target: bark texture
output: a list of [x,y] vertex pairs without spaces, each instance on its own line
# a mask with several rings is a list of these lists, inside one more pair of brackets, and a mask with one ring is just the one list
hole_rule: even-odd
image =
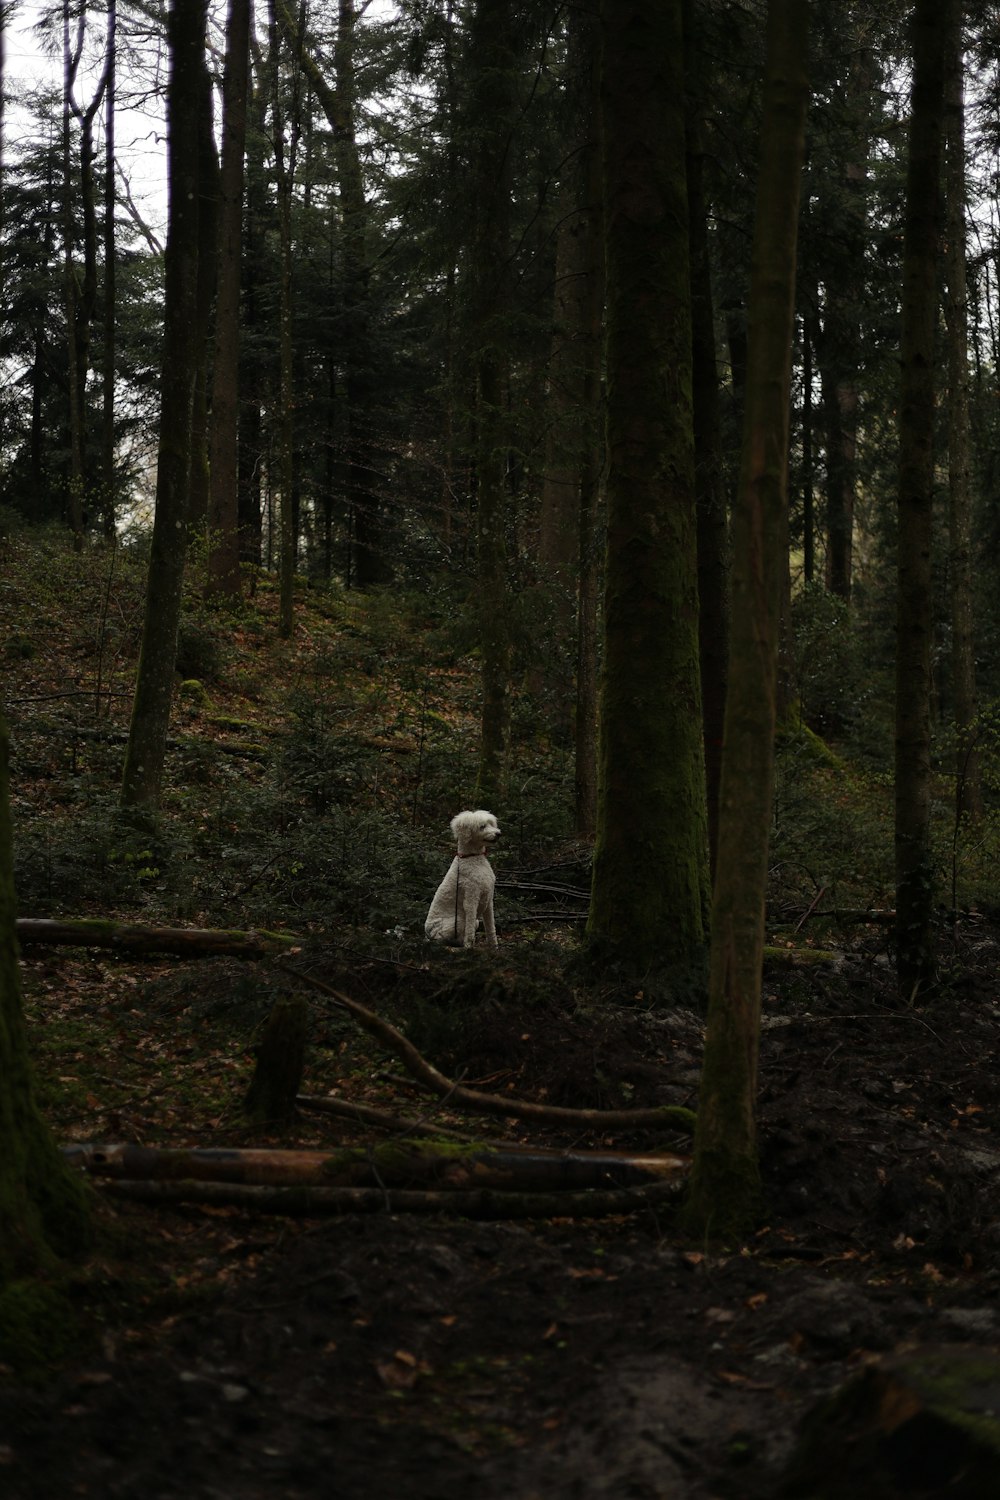
[[944,67],[948,17],[939,0],[917,0],[913,18],[913,73],[905,213],[899,417],[898,566],[895,758],[895,844],[897,976],[901,998],[908,1001],[933,984],[935,968],[932,944],[934,885],[930,843],[931,755],[932,574],[935,385],[934,368],[943,125]]
[[790,387],[798,220],[806,98],[806,8],[797,0],[771,0],[768,17],[766,70],[749,309],[747,378],[740,483],[733,519],[732,633],[720,796],[719,838],[713,907],[708,1020],[690,1189],[685,1211],[688,1225],[698,1234],[721,1238],[753,1221],[759,1201],[756,1106],[767,861],[773,794],[777,667],[784,579],[787,573],[787,479]]
[[169,722],[190,515],[189,496],[191,432],[199,337],[197,322],[200,129],[205,36],[205,0],[174,0],[169,17],[171,68],[168,92],[168,165],[170,193],[166,270],[160,424],[155,506],[146,607],[134,703],[124,767],[121,800],[123,808],[151,815],[158,810]]
[[602,92],[607,298],[607,550],[605,600],[605,655],[601,687],[598,816],[588,936],[593,957],[623,964],[632,974],[700,969],[706,940],[707,846],[699,668],[691,372],[691,325],[681,0],[606,0],[602,10]]

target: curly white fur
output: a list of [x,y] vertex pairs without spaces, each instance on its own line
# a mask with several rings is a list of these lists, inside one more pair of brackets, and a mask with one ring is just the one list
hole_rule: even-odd
[[470,947],[474,946],[478,921],[482,921],[488,945],[495,950],[498,946],[494,913],[494,895],[495,877],[487,857],[488,851],[502,833],[494,815],[484,810],[459,812],[451,821],[450,827],[458,847],[458,852],[434,896],[425,924],[425,935],[433,940]]

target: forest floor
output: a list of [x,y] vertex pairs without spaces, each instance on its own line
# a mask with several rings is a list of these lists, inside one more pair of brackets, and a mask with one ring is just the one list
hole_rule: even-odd
[[[669,1200],[599,1219],[560,1215],[496,1222],[397,1212],[390,1187],[374,1213],[292,1219],[226,1206],[149,1206],[94,1184],[97,1249],[69,1278],[67,1327],[17,1368],[0,1366],[1,1500],[320,1500],[571,1500],[759,1500],[779,1494],[805,1414],[869,1363],[913,1345],[994,1350],[1000,1343],[1000,1074],[1000,926],[970,911],[941,935],[942,988],[923,1005],[898,1004],[885,922],[858,922],[858,911],[885,905],[891,858],[885,777],[867,777],[807,741],[783,775],[772,846],[771,914],[795,914],[768,937],[790,953],[766,966],[759,1125],[767,1213],[755,1233],[723,1255],[678,1233]],[[178,926],[279,927],[304,936],[300,951],[280,963],[110,955],[95,949],[24,949],[25,1006],[41,1104],[60,1142],[331,1148],[378,1139],[369,1126],[306,1111],[280,1132],[252,1131],[240,1117],[257,1027],[299,967],[391,1020],[446,1074],[478,1090],[580,1108],[696,1104],[704,1017],[610,984],[601,990],[567,978],[585,862],[564,840],[573,768],[537,709],[519,701],[515,767],[498,870],[499,957],[428,948],[420,936],[424,911],[449,856],[445,829],[475,755],[475,663],[451,628],[458,611],[423,600],[303,598],[293,641],[276,641],[274,596],[263,584],[234,627],[195,611],[179,697],[161,827],[151,844],[127,840],[113,813],[141,623],[142,558],[75,559],[65,544],[11,534],[0,610],[20,904],[25,916],[97,916]],[[424,1093],[394,1058],[313,990],[304,1090],[420,1117],[424,1131],[569,1149],[686,1151],[685,1136],[631,1128],[571,1133],[473,1117]],[[899,1491],[912,1497],[995,1493],[940,1485],[926,1465]]]
[[[103,1252],[80,1278],[76,1298],[91,1327],[90,1343],[41,1381],[0,1386],[0,1487],[7,1500],[133,1497],[404,1497],[421,1500],[563,1497],[763,1497],[777,1495],[804,1413],[871,1359],[909,1344],[994,1347],[999,1341],[1000,1229],[995,1186],[1000,1158],[998,937],[979,928],[961,933],[963,979],[925,1008],[897,1007],[878,929],[859,936],[834,966],[777,967],[766,979],[760,1106],[767,1223],[729,1254],[707,1253],[673,1231],[669,1207],[599,1219],[485,1223],[393,1213],[391,1189],[381,1213],[299,1221],[206,1207],[158,1209],[102,1195]],[[134,963],[49,954],[26,959],[29,1015],[46,1072],[61,1082],[56,1124],[64,1138],[247,1145],[234,1105],[249,1064],[228,1024],[241,975],[234,961],[147,964],[140,984]],[[598,1075],[625,1080],[634,1104],[694,1102],[702,1028],[693,1012],[628,1006],[587,1012],[572,1001],[553,971],[551,998],[482,1012],[460,1046],[468,1083],[589,1106],[599,1101]],[[482,1138],[482,1129],[426,1098],[366,1039],[318,1013],[308,1089],[418,1112]],[[398,1019],[411,998],[423,1018],[449,987],[448,962],[489,965],[446,954],[396,967],[313,954],[309,967]],[[621,1130],[581,1142],[509,1123],[505,1139],[618,1149],[683,1148],[683,1141]],[[341,1122],[306,1116],[267,1145],[329,1145],[366,1136]],[[506,945],[499,963],[516,995],[515,955]],[[906,1495],[953,1493],[915,1481]]]

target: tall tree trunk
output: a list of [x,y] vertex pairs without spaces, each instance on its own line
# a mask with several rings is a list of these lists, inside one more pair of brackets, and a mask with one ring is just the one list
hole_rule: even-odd
[[590,86],[590,132],[585,146],[584,189],[589,219],[589,259],[583,273],[585,280],[581,359],[583,375],[581,398],[585,437],[580,462],[575,731],[575,829],[580,837],[593,838],[597,824],[597,765],[599,582],[598,504],[600,496],[603,450],[601,427],[605,272],[603,214],[602,159],[599,137],[599,68],[597,64],[597,29],[592,20],[585,23],[592,59]]
[[901,998],[908,1002],[933,984],[935,969],[932,940],[934,882],[930,844],[931,738],[933,441],[935,406],[934,355],[939,247],[944,67],[948,17],[939,0],[916,0],[913,21],[913,71],[904,235],[899,423],[898,564],[895,761],[895,840],[897,981]]
[[578,559],[579,535],[579,486],[582,448],[592,442],[583,407],[583,386],[586,378],[588,273],[593,263],[592,244],[596,230],[595,217],[586,179],[588,147],[595,128],[596,17],[572,10],[567,19],[567,81],[572,111],[564,154],[567,164],[561,180],[554,275],[552,337],[547,372],[545,453],[539,520],[538,554],[543,578],[557,589],[556,607],[564,626],[572,615],[572,591],[570,587]]
[[197,364],[193,401],[190,456],[189,525],[203,533],[207,522],[209,486],[209,333],[217,279],[219,177],[219,161],[214,137],[212,84],[206,67],[202,72],[198,140],[199,159],[198,268],[196,319],[198,331]]
[[691,297],[685,131],[682,0],[604,0],[602,90],[607,296],[607,475],[608,509],[598,813],[588,938],[594,960],[621,964],[636,977],[651,969],[684,982],[703,975],[708,893],[708,862],[699,662],[693,423],[691,400]]
[[950,585],[954,714],[957,741],[956,814],[978,825],[984,816],[979,757],[976,741],[977,701],[972,600],[971,517],[968,314],[966,263],[966,215],[967,209],[962,7],[961,0],[948,0],[949,25],[946,69],[946,122],[947,306],[949,401],[948,405]]
[[812,583],[815,576],[815,497],[814,418],[814,359],[816,343],[816,288],[811,286],[805,291],[802,321],[802,374],[803,386],[801,424],[802,467],[801,472],[802,516],[803,579],[806,584]]
[[[278,328],[279,363],[276,479],[280,496],[280,635],[287,639],[292,635],[295,572],[298,539],[294,503],[294,375],[292,321],[293,298],[292,277],[292,191],[298,140],[298,74],[296,70],[290,113],[286,119],[286,102],[283,96],[280,52],[282,36],[276,8],[272,5],[270,33],[270,62],[272,86],[272,137],[275,159],[280,254]],[[299,32],[295,30],[292,44],[297,47]]]
[[77,1177],[69,1171],[39,1111],[33,1087],[22,1006],[19,958],[15,933],[16,910],[9,797],[9,741],[5,724],[0,720],[0,1292],[15,1279],[49,1267],[55,1256],[73,1254],[87,1247],[91,1235],[83,1189]]
[[832,199],[824,207],[827,218],[836,224],[836,237],[824,274],[826,294],[820,352],[822,397],[826,431],[827,505],[827,587],[844,600],[850,598],[853,569],[853,543],[859,407],[858,380],[865,266],[868,159],[873,67],[871,49],[864,37],[859,35],[853,44],[851,65],[846,83],[846,108],[848,129],[847,160],[843,162],[841,179],[833,185]]
[[160,420],[155,508],[144,624],[133,709],[123,775],[122,808],[154,815],[159,804],[171,702],[190,515],[189,498],[191,428],[200,336],[197,325],[200,132],[202,82],[205,65],[206,0],[173,0],[168,20],[171,65],[167,99],[169,199]]
[[502,796],[509,723],[508,683],[510,662],[506,528],[508,504],[506,480],[507,434],[505,405],[509,378],[508,334],[505,324],[511,289],[510,240],[510,201],[512,181],[510,138],[514,113],[517,38],[510,0],[478,0],[470,32],[470,55],[475,72],[471,87],[471,123],[477,142],[474,158],[475,234],[470,270],[472,307],[470,321],[477,389],[476,419],[477,534],[482,697],[481,736],[477,796],[483,806],[495,806]]
[[335,64],[336,88],[332,88],[303,42],[302,29],[282,0],[282,22],[297,42],[299,62],[329,122],[333,135],[338,178],[347,329],[343,350],[345,382],[347,441],[347,488],[353,526],[352,553],[348,573],[350,582],[362,589],[385,582],[391,575],[382,540],[382,520],[376,486],[375,461],[376,425],[374,407],[377,382],[375,349],[373,344],[369,254],[370,212],[366,198],[355,124],[355,0],[339,0]]
[[386,581],[392,575],[382,537],[383,525],[376,481],[375,354],[373,345],[369,255],[369,210],[365,195],[355,118],[355,0],[339,0],[339,20],[334,60],[340,125],[334,139],[340,191],[343,265],[349,329],[344,351],[348,430],[347,471],[348,496],[353,517],[355,586],[363,589]]
[[[94,121],[108,85],[114,58],[115,12],[108,8],[104,66],[91,101],[85,108],[76,101],[75,86],[84,45],[88,9],[82,4],[78,14],[75,40],[70,44],[68,9],[64,9],[64,63],[67,106],[80,127],[79,158],[79,203],[81,219],[83,258],[82,277],[78,277],[71,256],[68,266],[67,291],[67,316],[72,325],[69,329],[70,449],[71,456],[70,515],[78,547],[82,539],[83,513],[87,484],[86,466],[87,420],[86,384],[89,370],[93,323],[98,302],[98,223],[94,169]],[[68,171],[70,125],[65,121],[64,153]],[[72,225],[72,209],[67,209],[67,225]]]
[[687,117],[687,174],[691,252],[692,304],[692,402],[695,457],[699,616],[699,647],[710,864],[714,873],[718,831],[718,806],[728,663],[729,595],[728,522],[723,470],[714,304],[708,234],[708,210],[704,188],[702,125],[706,88],[693,29],[695,13],[694,0],[685,0],[685,45],[688,64]]
[[207,595],[235,601],[241,593],[238,496],[239,372],[243,187],[249,75],[250,0],[229,0],[223,91],[222,145],[218,250],[218,286],[216,304],[210,447],[210,483],[208,511]]
[[79,364],[77,342],[77,312],[79,293],[74,255],[75,229],[73,208],[71,123],[73,112],[73,86],[82,44],[75,48],[71,39],[70,0],[63,0],[63,97],[62,122],[64,299],[67,343],[66,359],[68,402],[68,426],[70,461],[68,480],[67,512],[76,550],[83,550],[83,441],[80,418]]
[[258,337],[264,322],[264,291],[268,277],[265,250],[270,219],[267,181],[262,157],[270,90],[260,47],[251,26],[250,44],[254,68],[248,108],[250,113],[246,167],[246,206],[242,272],[243,291],[240,318],[246,337],[240,341],[239,364],[240,408],[237,461],[237,492],[240,562],[261,567],[263,552],[263,490],[264,454],[263,409],[267,380]]
[[787,568],[787,485],[791,359],[794,330],[796,249],[806,101],[807,9],[799,0],[770,0],[767,28],[767,56],[749,306],[747,382],[739,490],[733,516],[732,643],[721,786],[719,841],[713,903],[708,1023],[686,1220],[695,1233],[719,1238],[747,1227],[759,1208],[760,1182],[756,1128],[756,1105],[768,844],[773,797],[777,669],[783,587]]
[[104,271],[102,403],[102,520],[105,539],[112,540],[116,532],[115,448],[115,389],[117,309],[116,305],[115,162],[116,89],[117,69],[117,0],[109,0],[107,46],[107,81],[105,97],[104,208],[104,226],[103,245]]

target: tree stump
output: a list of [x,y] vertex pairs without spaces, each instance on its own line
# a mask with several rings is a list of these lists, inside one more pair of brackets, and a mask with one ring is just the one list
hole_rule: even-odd
[[295,1113],[295,1101],[301,1085],[309,1010],[307,1001],[302,996],[283,996],[275,1004],[262,1029],[254,1051],[256,1062],[254,1074],[243,1100],[243,1112],[254,1122],[262,1125],[287,1123]]

